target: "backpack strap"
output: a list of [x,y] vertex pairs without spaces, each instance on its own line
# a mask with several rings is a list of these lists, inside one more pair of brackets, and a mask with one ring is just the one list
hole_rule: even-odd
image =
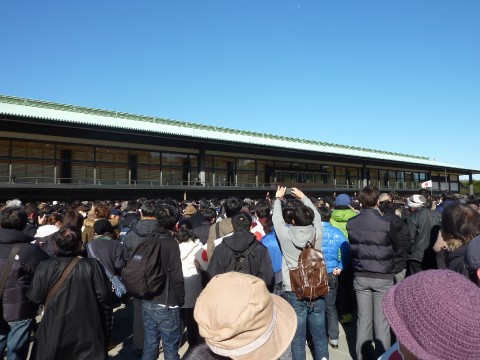
[[220,237],[220,231],[219,229],[220,225],[218,221],[215,225],[216,239],[219,239]]
[[45,308],[46,308],[51,299],[63,283],[67,277],[71,272],[80,259],[82,257],[78,256],[71,261],[67,267],[63,272],[60,278],[54,285],[50,291],[48,292],[45,303]]
[[[292,244],[297,250],[302,251],[306,248],[308,248],[311,244],[315,249],[316,237],[316,228],[315,231],[312,242],[307,242],[303,248],[298,246],[296,246],[292,241]],[[290,267],[286,258],[282,250],[282,255],[285,260],[286,265],[290,272],[292,270]]]
[[91,252],[89,253],[101,264],[104,269],[105,272],[109,279],[111,279],[113,276],[106,266],[104,266],[95,254],[92,247],[92,243],[91,242],[87,244],[87,252]]
[[17,243],[15,244],[14,244],[7,260],[7,264],[5,270],[2,275],[0,279],[0,300],[3,295],[4,290],[9,276],[13,267],[14,261],[15,258],[21,248],[24,244],[22,243]]

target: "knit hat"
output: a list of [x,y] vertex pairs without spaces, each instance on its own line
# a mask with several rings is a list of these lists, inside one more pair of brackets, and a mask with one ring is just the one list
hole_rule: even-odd
[[429,360],[447,359],[451,360],[480,359],[480,303],[480,291],[476,285],[461,274],[448,270],[428,270],[415,274],[389,289],[383,300],[383,309],[386,317],[397,337],[398,341],[418,359]]
[[467,244],[464,256],[464,260],[465,266],[468,270],[475,270],[479,268],[480,268],[480,236],[478,236],[474,238]]
[[407,199],[407,203],[408,207],[413,208],[417,208],[421,207],[425,204],[427,200],[426,199],[423,195],[414,194]]
[[99,235],[107,233],[113,234],[114,230],[113,227],[108,219],[99,219],[93,224],[94,233]]
[[214,277],[202,292],[197,300],[194,311],[194,315],[199,327],[200,334],[214,353],[234,359],[263,360],[276,360],[283,354],[290,345],[297,328],[297,319],[295,311],[284,299],[279,296],[269,293],[263,280],[251,275],[234,272],[229,272]]
[[351,201],[350,197],[346,194],[341,194],[337,196],[335,202],[336,206],[346,206],[350,205]]

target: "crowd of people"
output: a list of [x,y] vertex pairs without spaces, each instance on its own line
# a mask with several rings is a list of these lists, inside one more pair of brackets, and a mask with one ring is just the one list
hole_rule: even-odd
[[[329,350],[339,347],[339,324],[356,323],[355,359],[377,359],[398,340],[404,359],[480,359],[480,312],[480,208],[478,198],[459,196],[447,191],[436,197],[424,189],[406,198],[394,193],[382,193],[374,186],[367,186],[353,196],[342,193],[322,198],[309,197],[300,189],[279,187],[274,195],[259,199],[241,198],[187,200],[151,199],[24,203],[16,198],[0,205],[0,289],[2,316],[0,320],[0,355],[12,359],[106,359],[113,346],[112,333],[116,331],[112,310],[124,303],[133,308],[132,356],[148,360],[157,360],[161,347],[166,360],[180,359],[179,349],[186,340],[189,348],[182,359],[282,359],[305,360],[308,343],[315,360],[329,359]],[[297,267],[300,254],[307,245],[323,252],[328,280],[328,294],[311,299],[298,298],[291,283],[290,272]],[[142,295],[130,291],[123,293],[121,280],[126,268],[142,261],[140,248],[148,243],[159,244],[149,255],[157,269],[149,292]]]

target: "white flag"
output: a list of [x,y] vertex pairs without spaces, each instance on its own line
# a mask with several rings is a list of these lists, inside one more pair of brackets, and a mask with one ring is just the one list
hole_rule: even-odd
[[431,188],[432,186],[432,182],[433,181],[429,180],[425,182],[424,181],[421,185],[421,188]]

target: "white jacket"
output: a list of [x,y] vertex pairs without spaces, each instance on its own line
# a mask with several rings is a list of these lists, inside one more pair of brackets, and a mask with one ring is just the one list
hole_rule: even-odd
[[197,239],[194,241],[188,241],[179,244],[185,290],[185,299],[184,308],[193,308],[199,295],[202,290],[202,282],[199,270],[195,263],[195,253],[200,250],[202,250],[202,243]]

